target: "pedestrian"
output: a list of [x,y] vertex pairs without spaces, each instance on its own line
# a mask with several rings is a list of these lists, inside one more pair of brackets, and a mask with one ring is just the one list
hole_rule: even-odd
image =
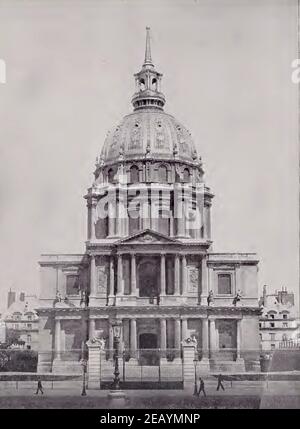
[[218,376],[218,383],[217,388],[216,390],[218,391],[220,387],[221,387],[224,392],[225,389],[222,383],[223,379],[223,377],[220,373]]
[[204,380],[200,377],[199,378],[200,386],[199,388],[198,395],[199,397],[202,390],[203,393],[205,398],[206,396],[205,387]]
[[37,395],[39,392],[40,391],[42,395],[44,394],[42,385],[41,378],[38,378],[37,389],[35,394]]

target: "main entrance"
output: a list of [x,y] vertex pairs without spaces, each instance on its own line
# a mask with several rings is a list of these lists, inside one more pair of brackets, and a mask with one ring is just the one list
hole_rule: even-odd
[[140,297],[146,297],[153,298],[159,296],[159,282],[160,274],[158,261],[154,258],[152,259],[146,258],[142,259],[138,267],[138,281],[139,293]]
[[159,357],[157,347],[158,349],[158,339],[156,334],[150,333],[143,333],[139,335],[140,360],[140,364],[143,365],[158,365],[159,363]]

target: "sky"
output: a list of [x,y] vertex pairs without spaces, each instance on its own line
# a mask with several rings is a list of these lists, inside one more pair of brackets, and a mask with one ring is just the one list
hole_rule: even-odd
[[297,0],[267,0],[101,1],[32,1],[0,0],[0,58],[6,63],[6,84],[0,84],[0,287],[1,295],[0,310],[5,306],[8,289],[38,294],[39,280],[38,256],[43,253],[83,253],[86,236],[86,203],[83,196],[92,182],[95,159],[100,153],[107,132],[132,110],[130,102],[134,89],[133,74],[139,71],[144,58],[145,26],[151,26],[152,57],[157,70],[163,73],[162,89],[167,99],[165,110],[174,116],[190,130],[204,165],[206,181],[215,195],[212,208],[212,233],[215,252],[257,252],[259,256],[259,285],[267,284],[270,290],[285,287],[298,293],[298,240],[299,236],[298,215],[298,108],[297,87],[291,80],[292,62],[297,56]]

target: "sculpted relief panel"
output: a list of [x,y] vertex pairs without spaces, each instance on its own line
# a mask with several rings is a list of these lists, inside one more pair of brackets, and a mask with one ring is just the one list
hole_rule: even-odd
[[195,266],[188,266],[188,292],[195,293],[197,293],[198,289],[199,281],[199,268]]
[[105,294],[107,293],[108,275],[108,266],[106,265],[102,265],[97,267],[97,293],[101,294]]

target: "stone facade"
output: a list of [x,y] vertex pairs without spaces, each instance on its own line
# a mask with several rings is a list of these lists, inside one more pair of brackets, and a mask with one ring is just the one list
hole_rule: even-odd
[[[22,292],[17,300],[15,300],[16,294],[10,291],[8,302],[9,305],[7,309],[3,314],[3,321],[5,324],[5,336],[7,341],[10,331],[15,332],[18,337],[18,344],[11,346],[14,347],[37,350],[39,342],[38,340],[39,334],[39,320],[36,309],[40,303],[35,295],[27,295]],[[13,295],[13,299],[9,298]]]
[[259,323],[261,346],[262,351],[269,351],[279,349],[286,349],[299,348],[300,344],[300,338],[297,317],[297,310],[294,304],[294,296],[293,292],[289,292],[283,286],[282,290],[271,293],[268,294],[266,284],[263,289],[263,295],[260,301],[262,312]]
[[[122,321],[121,348],[129,364],[151,366],[160,364],[169,367],[177,365],[181,357],[181,342],[190,337],[196,342],[196,357],[206,370],[245,370],[255,358],[259,348],[258,315],[257,255],[248,253],[214,253],[212,249],[210,212],[213,195],[204,182],[204,171],[190,134],[176,119],[163,111],[165,100],[160,88],[161,74],[155,70],[150,53],[150,40],[148,31],[145,61],[141,71],[135,75],[136,89],[133,99],[134,112],[126,117],[107,137],[100,155],[96,160],[95,179],[85,198],[87,202],[87,231],[86,252],[81,255],[43,255],[41,259],[40,326],[40,348],[39,369],[45,371],[75,369],[83,353],[83,344],[96,337],[104,340],[107,362],[111,362],[114,345],[112,322],[116,318]],[[98,372],[95,353],[91,350],[89,365]],[[101,216],[106,209],[107,216]]]

